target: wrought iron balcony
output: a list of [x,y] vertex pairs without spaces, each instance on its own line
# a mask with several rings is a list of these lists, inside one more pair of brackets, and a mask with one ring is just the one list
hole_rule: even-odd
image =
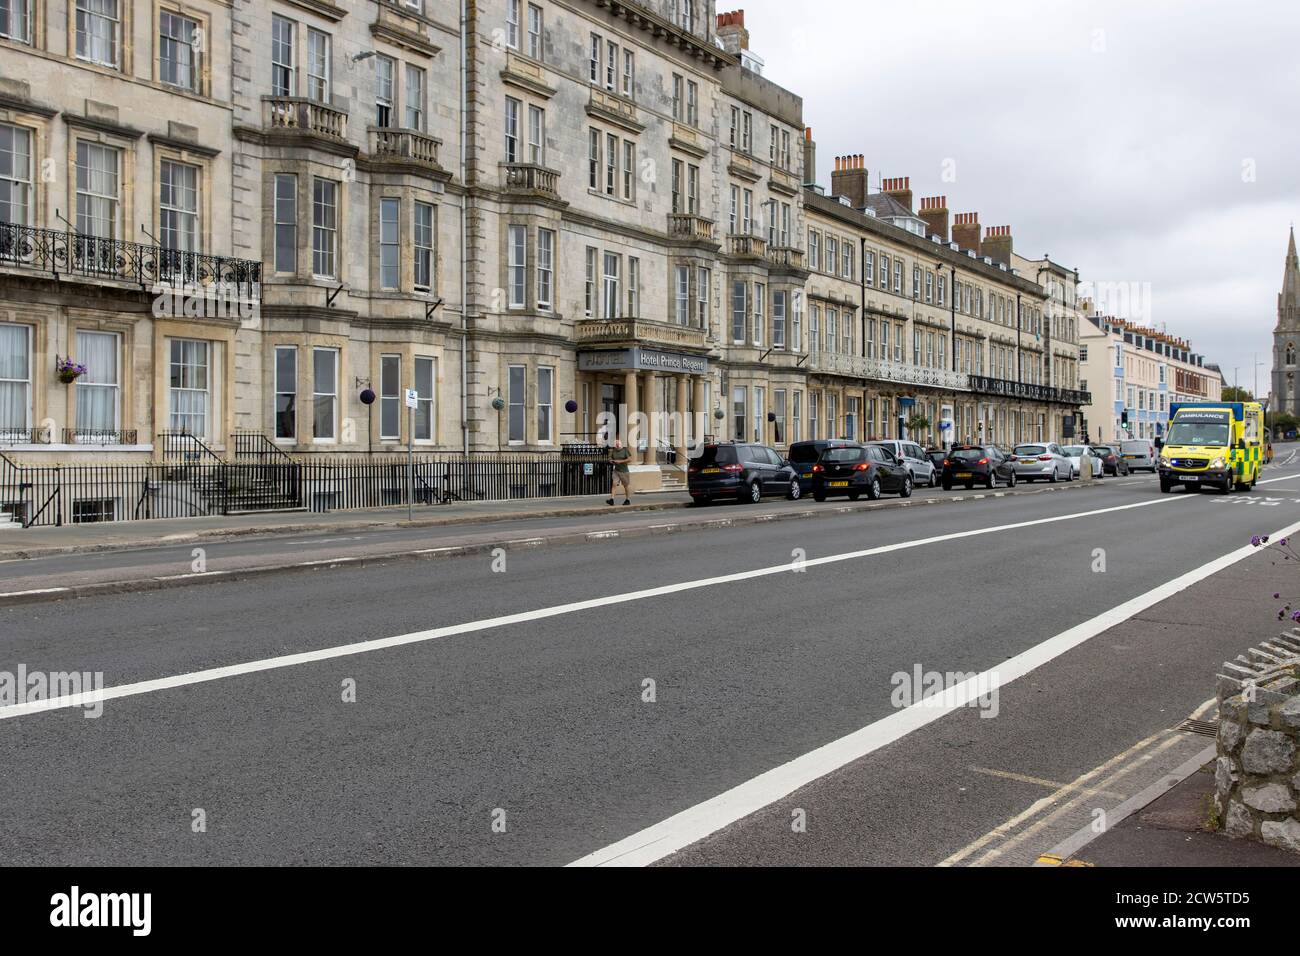
[[0,222],[0,266],[50,274],[57,278],[72,277],[136,283],[146,290],[161,285],[176,287],[225,288],[241,299],[254,300],[260,298],[262,267],[261,262],[177,250],[66,231],[58,231]]
[[303,97],[279,96],[267,96],[263,98],[264,108],[264,125],[275,130],[286,130],[318,135],[342,140],[346,138],[347,113],[332,106]]
[[436,138],[415,130],[384,127],[369,127],[372,155],[379,159],[390,159],[409,160],[435,168],[440,168],[438,154],[441,141]]
[[101,445],[137,445],[137,431],[133,429],[123,430],[64,428],[62,439],[64,444]]
[[869,380],[961,391],[970,391],[970,377],[966,374],[944,369],[892,362],[850,354],[819,351],[810,354],[807,365],[810,370]]
[[668,231],[671,238],[711,242],[715,241],[715,221],[694,214],[680,213],[670,213],[668,220]]
[[558,189],[559,172],[536,164],[526,163],[503,163],[504,175],[503,179],[505,189],[512,192],[531,193],[552,198],[559,198]]
[[1070,405],[1091,405],[1091,394],[1086,391],[1071,389],[1064,389],[1046,385],[1026,383],[984,376],[970,375],[972,390],[978,393]]

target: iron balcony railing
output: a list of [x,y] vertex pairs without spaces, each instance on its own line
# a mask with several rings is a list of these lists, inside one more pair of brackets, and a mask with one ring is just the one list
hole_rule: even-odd
[[1071,405],[1091,405],[1091,394],[1086,391],[1029,383],[977,375],[970,375],[971,390],[978,393]]
[[109,445],[137,445],[137,430],[131,429],[122,430],[102,429],[64,428],[62,432],[62,440],[64,444]]
[[197,287],[201,289],[228,289],[241,299],[260,299],[262,264],[257,261],[178,250],[123,240],[0,222],[0,267],[10,267],[52,274],[56,279],[66,276],[133,282],[146,289],[160,285]]

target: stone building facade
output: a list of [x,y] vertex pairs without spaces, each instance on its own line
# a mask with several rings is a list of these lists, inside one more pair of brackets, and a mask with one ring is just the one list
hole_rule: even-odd
[[[444,0],[15,0],[0,40],[0,347],[0,447],[44,460],[157,458],[178,435],[222,458],[254,443],[293,456],[401,450],[545,451],[618,433],[636,444],[639,486],[655,486],[695,438],[761,440],[779,447],[813,435],[1013,442],[1058,436],[1081,400],[1067,299],[1052,292],[1069,271],[1014,256],[1009,227],[982,228],[973,212],[950,221],[943,196],[914,201],[906,178],[872,189],[861,157],[839,159],[828,195],[815,185],[815,149],[799,97],[764,78],[741,12],[716,14],[712,1],[486,0],[462,4]],[[69,385],[59,380],[56,359],[87,360],[88,372]]]
[[1300,349],[1300,257],[1298,257],[1293,228],[1289,237],[1282,288],[1278,297],[1277,320],[1274,330],[1274,342],[1271,389],[1272,403],[1271,411],[1300,416],[1300,394],[1297,390],[1297,374],[1300,370],[1296,352]]

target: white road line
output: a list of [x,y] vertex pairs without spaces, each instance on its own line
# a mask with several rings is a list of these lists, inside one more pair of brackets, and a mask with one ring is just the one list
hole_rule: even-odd
[[[1110,609],[1031,648],[987,671],[764,773],[721,794],[569,864],[573,866],[648,865],[694,843],[774,803],[801,788],[933,722],[978,698],[1027,674],[1146,609],[1259,551],[1248,544]],[[1300,528],[1300,521],[1273,533],[1276,538],[1294,535]]]
[[[239,676],[436,640],[444,637],[487,630],[621,604],[676,594],[725,584],[792,572],[795,567],[789,561],[780,565],[649,588],[395,636],[237,664],[107,688],[92,693],[65,696],[0,707],[0,720],[41,712],[69,708],[99,701],[133,696]],[[803,560],[802,569],[855,560],[950,541],[1195,499],[1190,496],[1164,497],[1117,506],[950,533],[850,552]]]

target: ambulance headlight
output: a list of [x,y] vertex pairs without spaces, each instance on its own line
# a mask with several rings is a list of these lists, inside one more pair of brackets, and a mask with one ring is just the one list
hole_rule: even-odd
[[1161,467],[1168,467],[1170,464],[1170,460],[1168,457],[1161,455],[1158,460],[1158,465]]
[[1222,469],[1226,467],[1226,460],[1222,457],[1217,457],[1210,464],[1211,469]]

